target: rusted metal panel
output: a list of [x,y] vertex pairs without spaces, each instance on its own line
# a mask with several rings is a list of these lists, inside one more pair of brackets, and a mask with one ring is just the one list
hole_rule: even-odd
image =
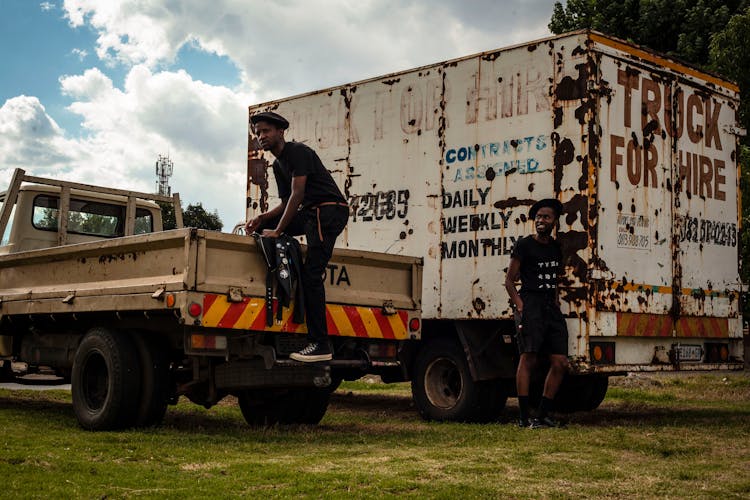
[[[352,207],[351,220],[341,243],[350,247],[404,255],[424,255],[424,315],[429,318],[509,318],[511,313],[503,282],[512,246],[517,239],[531,230],[525,214],[535,198],[560,195],[561,184],[579,186],[580,165],[567,174],[564,162],[575,161],[581,140],[581,127],[572,127],[572,138],[561,139],[564,153],[557,152],[552,120],[551,82],[556,52],[544,42],[535,51],[524,45],[511,50],[484,54],[250,108],[250,114],[274,109],[292,122],[286,138],[312,145],[345,190]],[[273,159],[262,155],[250,133],[250,177],[264,178],[258,170]],[[250,182],[250,207],[265,197],[272,207],[277,202],[273,181],[263,195],[257,193],[258,182]],[[567,176],[555,186],[555,172]],[[567,226],[582,228],[581,222],[571,221]]]
[[[349,225],[341,245],[402,255],[424,255],[423,312],[428,319],[511,319],[511,312],[503,282],[513,242],[534,230],[525,214],[534,200],[555,196],[566,207],[556,236],[564,247],[565,273],[561,289],[562,308],[568,319],[571,356],[586,360],[590,336],[617,337],[617,312],[668,316],[675,326],[683,315],[728,319],[728,337],[735,338],[739,281],[737,269],[737,183],[735,141],[729,130],[736,124],[737,88],[732,84],[628,44],[584,31],[466,57],[251,107],[250,114],[273,109],[291,120],[287,138],[313,145],[353,205]],[[250,217],[263,205],[258,200],[274,200],[275,188],[264,167],[273,158],[251,145],[249,176],[266,181],[249,183]],[[652,347],[629,357],[627,348],[618,364],[651,363]],[[689,198],[679,173],[690,157],[694,189]],[[687,239],[688,224],[698,225],[698,241]]]
[[[602,137],[602,175],[599,183],[600,199],[613,202],[600,208],[602,277],[596,296],[599,317],[617,311],[618,335],[649,335],[649,326],[620,321],[626,317],[650,318],[661,325],[660,334],[675,337],[740,337],[739,322],[728,321],[739,316],[740,279],[738,273],[738,173],[736,157],[736,138],[731,131],[737,122],[738,95],[734,86],[694,71],[685,71],[677,64],[654,65],[648,56],[601,39],[595,48],[602,53],[602,78],[607,97],[601,101]],[[635,358],[627,360],[623,351],[620,362],[634,362]]]

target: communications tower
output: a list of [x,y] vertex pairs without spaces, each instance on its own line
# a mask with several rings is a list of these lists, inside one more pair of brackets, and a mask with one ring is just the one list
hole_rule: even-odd
[[171,177],[173,173],[173,161],[167,156],[159,155],[156,162],[157,190],[158,194],[167,196],[171,196],[171,188],[168,183],[169,177]]

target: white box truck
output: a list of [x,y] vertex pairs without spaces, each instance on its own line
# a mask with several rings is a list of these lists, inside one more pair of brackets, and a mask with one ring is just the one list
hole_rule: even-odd
[[[567,319],[571,368],[557,401],[561,410],[595,409],[606,394],[608,376],[637,371],[709,370],[743,369],[743,357],[738,248],[739,215],[738,86],[669,58],[592,31],[581,31],[487,52],[249,107],[249,115],[273,109],[291,121],[286,139],[305,142],[317,151],[351,201],[351,219],[342,241],[351,248],[424,257],[422,336],[400,346],[403,380],[411,380],[417,406],[424,417],[440,419],[477,419],[498,391],[513,397],[517,358],[511,307],[503,283],[513,243],[534,230],[526,214],[533,201],[553,196],[565,205],[556,236],[563,246],[565,270],[561,289],[562,309]],[[247,201],[248,217],[276,202],[275,184],[267,166],[274,159],[260,149],[250,126]]]

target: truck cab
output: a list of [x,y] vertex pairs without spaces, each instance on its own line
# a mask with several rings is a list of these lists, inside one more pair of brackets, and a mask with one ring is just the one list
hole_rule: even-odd
[[[58,186],[48,186],[37,184],[20,186],[15,205],[11,209],[10,216],[0,242],[0,255],[52,247],[60,245],[59,226],[62,188]],[[65,243],[70,244],[81,243],[124,236],[128,200],[126,196],[71,189],[67,213]],[[143,234],[162,231],[161,208],[154,202],[136,198],[136,206],[133,234]],[[0,206],[5,203],[7,192],[2,192],[0,196]]]

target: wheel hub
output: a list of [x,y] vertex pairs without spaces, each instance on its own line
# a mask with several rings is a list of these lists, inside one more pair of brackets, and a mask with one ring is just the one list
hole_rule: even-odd
[[447,358],[437,358],[430,363],[427,368],[424,377],[425,393],[428,399],[433,406],[443,409],[449,409],[454,407],[461,396],[463,387],[459,370],[453,361]]

